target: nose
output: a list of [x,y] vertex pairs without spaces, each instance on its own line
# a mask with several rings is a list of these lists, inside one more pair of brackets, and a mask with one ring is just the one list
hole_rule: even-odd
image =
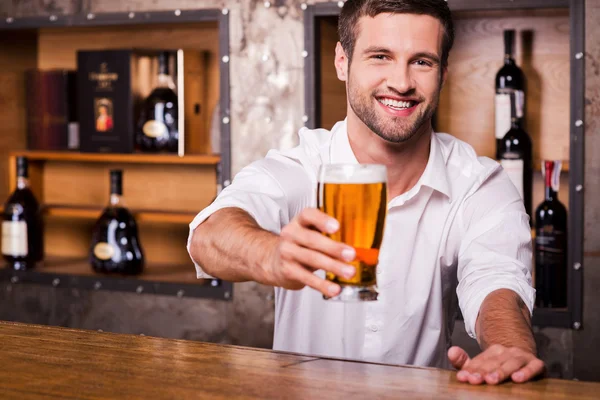
[[398,63],[391,71],[386,83],[389,88],[403,94],[410,92],[415,89],[415,85],[414,81],[411,76],[411,72],[409,66],[403,63]]

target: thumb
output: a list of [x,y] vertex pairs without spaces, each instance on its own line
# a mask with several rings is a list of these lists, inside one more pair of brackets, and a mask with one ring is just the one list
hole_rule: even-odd
[[449,360],[453,367],[457,369],[461,369],[470,359],[467,353],[461,348],[456,346],[452,346],[448,351],[448,356]]

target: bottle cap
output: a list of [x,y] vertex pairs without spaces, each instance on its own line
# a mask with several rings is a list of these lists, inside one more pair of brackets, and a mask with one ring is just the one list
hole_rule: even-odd
[[552,188],[555,192],[559,192],[560,177],[562,162],[559,160],[543,160],[542,163],[542,173],[545,179],[546,187]]

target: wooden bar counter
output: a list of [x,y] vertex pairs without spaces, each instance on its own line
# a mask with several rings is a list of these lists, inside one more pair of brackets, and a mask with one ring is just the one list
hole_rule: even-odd
[[363,363],[277,352],[266,350],[195,342],[12,323],[0,321],[0,399],[41,399],[56,398],[79,399],[230,399],[234,398],[259,399],[275,398],[298,399],[372,399],[376,398],[439,399],[598,399],[600,395],[600,384],[547,379],[525,384],[505,384],[498,386],[470,386],[457,381],[453,371]]

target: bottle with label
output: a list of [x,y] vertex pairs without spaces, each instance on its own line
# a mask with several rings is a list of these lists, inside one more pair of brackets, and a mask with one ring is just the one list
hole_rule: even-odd
[[139,119],[136,130],[136,143],[139,150],[149,152],[158,152],[162,151],[171,152],[177,152],[179,136],[178,127],[178,98],[175,92],[175,85],[169,73],[169,52],[161,52],[158,57],[158,73],[157,84],[142,106]]
[[110,203],[96,222],[93,231],[89,257],[90,263],[96,272],[125,274],[130,275],[140,274],[144,267],[144,258],[142,248],[139,240],[137,224],[133,216],[125,206],[122,196],[122,170],[110,170]]
[[532,143],[528,134],[518,125],[518,118],[514,116],[515,108],[513,104],[512,111],[511,128],[502,139],[499,146],[499,159],[500,163],[517,189],[524,202],[526,212],[530,217],[531,224],[532,210]]
[[34,268],[37,262],[43,260],[43,222],[41,208],[29,186],[28,173],[28,160],[24,157],[17,157],[16,161],[17,173],[17,187],[5,203],[4,207],[2,229],[2,254],[8,265],[16,270],[25,270]]
[[567,306],[567,212],[565,207],[558,199],[559,182],[561,167],[561,161],[543,161],[542,170],[545,180],[545,200],[536,208],[536,222],[535,226],[536,234],[535,241],[536,307],[546,307],[561,308]]
[[524,92],[525,80],[522,70],[517,66],[513,57],[514,42],[515,30],[504,30],[504,43],[505,49],[504,64],[497,73],[495,83],[496,94],[495,99],[495,133],[497,145],[496,159],[500,159],[500,142],[511,127],[511,108],[515,106],[517,122],[521,127],[524,114],[525,96]]

